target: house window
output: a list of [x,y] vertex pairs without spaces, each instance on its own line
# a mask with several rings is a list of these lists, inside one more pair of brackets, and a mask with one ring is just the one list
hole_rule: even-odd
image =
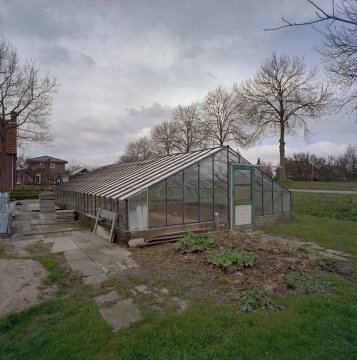
[[39,162],[41,163],[39,164],[40,168],[44,168],[44,163],[43,162]]
[[35,175],[35,184],[38,185],[40,184],[41,180],[41,175]]
[[55,163],[50,163],[50,168],[53,169],[55,168]]

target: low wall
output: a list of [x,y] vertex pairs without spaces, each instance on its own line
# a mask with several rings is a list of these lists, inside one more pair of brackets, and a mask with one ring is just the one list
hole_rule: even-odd
[[292,212],[288,212],[286,213],[282,213],[267,215],[261,216],[257,216],[256,219],[256,226],[271,225],[273,224],[284,223],[290,222],[293,218],[293,214]]

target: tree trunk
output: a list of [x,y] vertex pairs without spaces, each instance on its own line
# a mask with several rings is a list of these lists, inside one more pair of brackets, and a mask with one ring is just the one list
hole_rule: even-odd
[[282,181],[286,180],[286,175],[285,156],[285,129],[283,125],[281,125],[280,130],[279,148],[280,160],[280,167],[279,169],[280,181]]
[[1,114],[0,117],[0,172],[0,191],[2,192],[6,192],[7,190],[6,175],[7,177],[6,170],[6,130]]

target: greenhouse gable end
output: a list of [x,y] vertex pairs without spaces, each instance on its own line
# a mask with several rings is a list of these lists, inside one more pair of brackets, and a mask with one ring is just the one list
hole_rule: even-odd
[[64,208],[77,210],[82,218],[93,220],[99,209],[104,209],[117,213],[116,233],[119,240],[127,241],[132,238],[142,237],[147,241],[157,241],[180,235],[185,232],[192,231],[238,230],[255,227],[258,223],[281,221],[291,218],[291,194],[288,190],[261,172],[256,166],[252,165],[229,147],[217,148],[172,155],[138,162],[116,164],[100,168],[60,186],[55,189],[57,204]]

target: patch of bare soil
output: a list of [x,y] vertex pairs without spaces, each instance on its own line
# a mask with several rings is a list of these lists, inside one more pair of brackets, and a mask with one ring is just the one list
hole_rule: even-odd
[[57,290],[56,286],[47,287],[43,286],[42,281],[47,275],[47,271],[43,268],[41,264],[33,260],[23,259],[16,260],[12,259],[0,259],[0,318],[12,312],[19,312],[32,305],[37,304],[47,298],[54,296]]
[[321,271],[315,255],[307,253],[304,249],[293,249],[280,244],[256,239],[244,233],[225,234],[219,242],[217,248],[222,250],[239,245],[245,250],[255,253],[258,257],[254,265],[238,272],[234,267],[225,269],[216,268],[206,260],[209,250],[195,253],[183,253],[176,250],[173,244],[163,244],[142,249],[135,253],[135,258],[140,265],[150,276],[149,282],[151,286],[163,285],[168,287],[171,292],[181,294],[189,298],[210,296],[217,301],[227,300],[235,292],[257,288],[270,293],[285,294],[291,291],[284,281],[285,277],[291,273],[303,273],[316,274]]

